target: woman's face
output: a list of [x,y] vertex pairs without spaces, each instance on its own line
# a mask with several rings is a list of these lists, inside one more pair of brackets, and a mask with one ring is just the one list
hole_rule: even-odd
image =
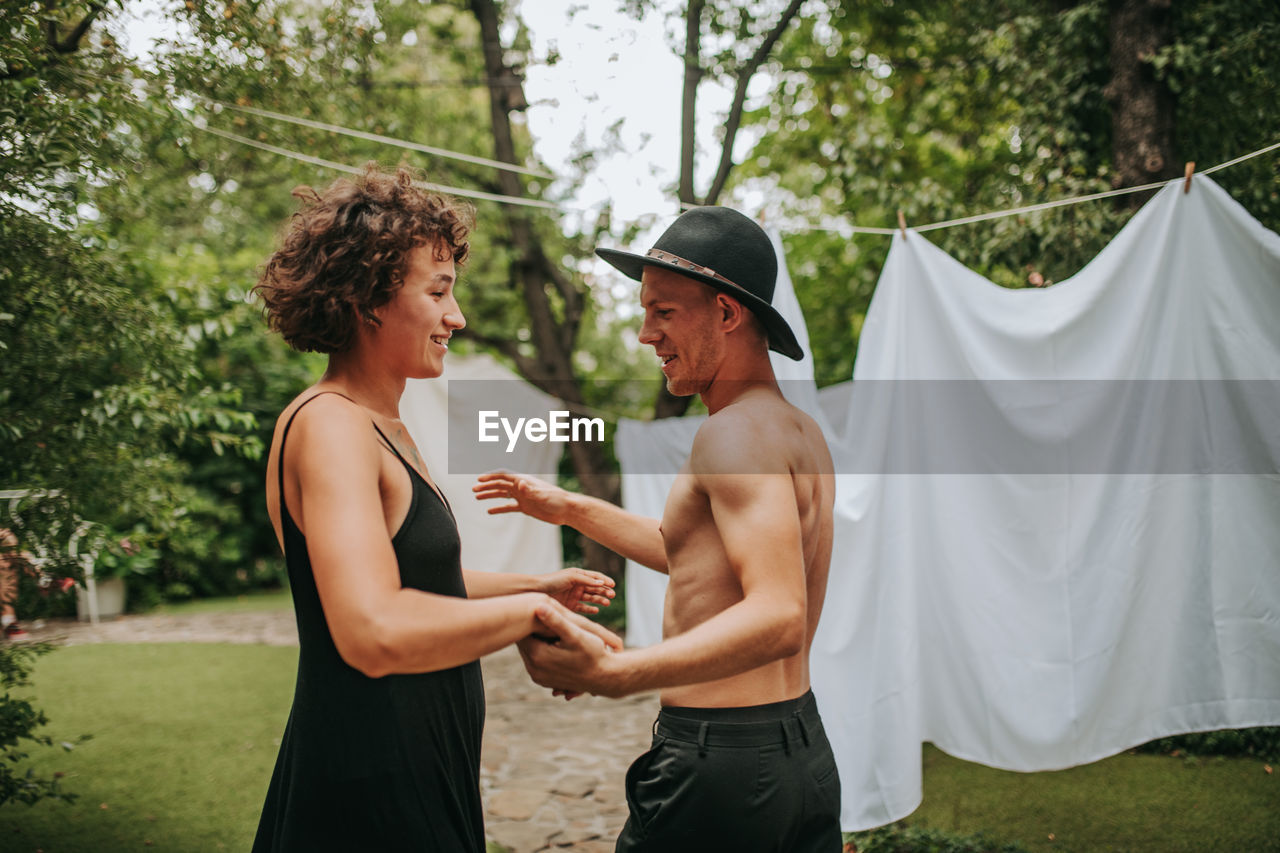
[[454,294],[456,279],[453,257],[436,245],[428,244],[410,251],[402,286],[395,291],[389,301],[374,312],[381,322],[373,337],[389,359],[402,364],[402,373],[409,378],[429,378],[441,375],[450,337],[453,332],[465,326],[465,320]]

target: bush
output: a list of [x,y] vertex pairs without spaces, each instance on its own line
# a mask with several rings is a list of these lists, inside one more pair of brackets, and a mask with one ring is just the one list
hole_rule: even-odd
[[968,836],[947,833],[934,829],[911,827],[900,822],[871,830],[846,834],[844,838],[846,850],[852,853],[1027,853],[1026,849],[1014,843],[1002,843],[989,840],[982,835]]
[[1250,757],[1265,761],[1280,762],[1280,727],[1271,726],[1203,732],[1167,737],[1151,741],[1137,748],[1137,752],[1169,755]]
[[74,614],[76,610],[73,580],[47,573],[36,571],[26,571],[19,569],[16,573],[17,595],[13,602],[15,613],[19,622],[25,623],[48,618]]
[[[50,737],[35,734],[35,730],[49,722],[44,714],[25,699],[14,697],[11,692],[13,688],[30,686],[29,675],[35,658],[52,650],[48,644],[6,644],[0,647],[0,688],[4,691],[0,698],[0,808],[13,800],[31,805],[43,799],[58,799],[69,803],[74,801],[75,795],[61,790],[57,773],[51,778],[37,777],[31,768],[21,773],[17,766],[28,757],[23,740],[44,746],[53,746]],[[62,747],[69,751],[75,745],[63,742]],[[89,736],[82,736],[79,740],[84,741]]]
[[154,570],[159,559],[159,552],[148,542],[145,527],[139,524],[127,535],[104,527],[98,533],[99,546],[94,559],[94,577],[100,579],[119,577],[128,580],[140,575],[147,575]]
[[[239,515],[217,496],[206,497],[189,484],[193,467],[179,455],[208,449],[209,455],[257,455],[262,447],[253,415],[241,409],[239,392],[227,383],[206,384],[199,352],[161,295],[162,283],[154,274],[92,236],[52,225],[17,208],[0,192],[0,399],[6,414],[0,421],[0,467],[7,487],[29,493],[0,523],[18,533],[22,548],[40,556],[44,572],[76,576],[83,568],[70,552],[70,542],[85,521],[109,538],[101,559],[101,576],[117,573],[144,586],[159,572],[173,571],[156,583],[188,582],[206,557],[216,569],[245,562],[240,553],[216,538],[222,522],[234,530]],[[217,593],[226,585],[220,577],[212,585]],[[193,534],[193,525],[212,529]],[[173,566],[160,566],[166,555]]]

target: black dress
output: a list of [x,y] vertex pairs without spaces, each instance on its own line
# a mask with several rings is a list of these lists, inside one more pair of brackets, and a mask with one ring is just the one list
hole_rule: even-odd
[[[252,851],[485,851],[479,783],[480,750],[485,704],[479,661],[431,673],[370,678],[343,662],[330,635],[317,591],[304,537],[293,521],[284,500],[283,475],[284,443],[300,405],[284,428],[280,450],[280,506],[285,556],[299,630],[300,652],[294,699]],[[460,563],[460,541],[450,508],[387,441],[408,471],[412,484],[412,502],[404,522],[392,540],[403,587],[466,598]]]

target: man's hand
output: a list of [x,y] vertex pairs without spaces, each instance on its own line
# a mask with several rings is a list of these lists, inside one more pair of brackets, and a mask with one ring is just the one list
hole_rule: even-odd
[[613,579],[599,572],[578,568],[569,568],[539,577],[540,585],[537,591],[547,594],[572,611],[584,614],[594,614],[599,612],[599,606],[608,606],[615,595]]
[[610,632],[556,604],[547,604],[538,608],[536,615],[541,624],[555,639],[551,641],[540,631],[521,641],[517,645],[527,670],[534,682],[568,698],[586,692],[604,695],[619,695],[616,674],[610,666],[611,656],[622,649],[621,640]]
[[558,525],[565,524],[570,493],[540,479],[504,470],[481,474],[473,488],[477,500],[494,499],[508,499],[514,503],[490,507],[486,512],[493,514],[519,512],[542,521]]

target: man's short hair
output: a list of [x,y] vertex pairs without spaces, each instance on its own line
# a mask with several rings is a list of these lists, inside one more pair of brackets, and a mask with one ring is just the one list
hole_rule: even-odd
[[411,251],[425,245],[436,247],[439,261],[452,258],[457,265],[465,262],[469,248],[467,237],[474,224],[472,207],[416,185],[414,173],[402,166],[391,174],[370,163],[357,178],[337,180],[322,193],[304,185],[292,192],[302,203],[288,224],[279,249],[270,257],[254,290],[262,297],[268,324],[295,349],[329,354],[344,352],[353,345],[359,322],[379,323],[373,311],[386,303],[402,284]]

